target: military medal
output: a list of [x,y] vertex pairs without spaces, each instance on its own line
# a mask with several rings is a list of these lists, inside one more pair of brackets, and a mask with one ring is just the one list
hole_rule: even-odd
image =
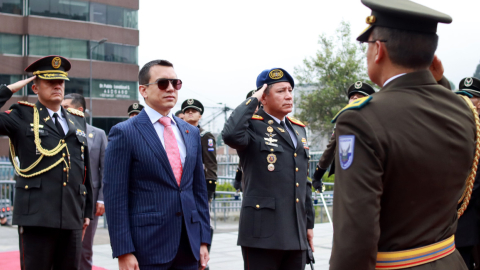
[[298,131],[296,129],[295,131],[298,136],[300,136]]
[[277,158],[275,154],[269,154],[267,157],[267,161],[269,164],[267,167],[267,168],[269,171],[273,171],[275,169],[275,165],[274,164],[277,160]]
[[268,124],[272,125],[274,122],[273,120],[270,120],[269,119]]
[[280,132],[284,133],[286,131],[282,128],[278,127],[277,128]]
[[272,133],[273,132],[273,128],[270,126],[268,127],[267,128],[267,132]]
[[74,123],[70,118],[69,120],[72,124],[73,126],[74,124]]

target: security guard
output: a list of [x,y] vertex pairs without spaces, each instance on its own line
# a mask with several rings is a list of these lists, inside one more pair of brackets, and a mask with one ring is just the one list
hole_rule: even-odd
[[[184,115],[184,120],[191,125],[196,126],[200,129],[201,142],[202,148],[202,158],[204,165],[205,178],[207,183],[207,187],[209,204],[211,204],[213,197],[214,199],[217,182],[217,171],[216,148],[216,142],[215,138],[211,132],[200,127],[199,122],[204,112],[204,108],[203,104],[199,101],[195,99],[187,99],[182,103],[181,110]],[[211,236],[213,240],[213,229],[211,226]],[[209,244],[208,249],[210,253],[211,246]],[[207,270],[210,268],[207,266]]]
[[[458,96],[437,83],[443,76],[443,68],[436,68],[437,72],[430,72],[428,67],[439,66],[439,60],[434,55],[438,41],[436,30],[438,23],[449,23],[453,20],[447,15],[408,0],[362,0],[363,4],[372,9],[372,14],[367,17],[368,28],[358,37],[358,41],[367,43],[367,69],[371,81],[382,87],[380,91],[371,96],[358,99],[348,105],[335,116],[337,148],[335,190],[333,213],[334,238],[330,266],[330,270],[411,269],[434,269],[438,270],[467,269],[455,246],[454,234],[457,226],[457,217],[463,213],[468,202],[478,162],[473,163],[476,150],[480,149],[476,124],[478,116],[470,101]],[[461,203],[457,212],[459,199]]]
[[128,110],[128,114],[129,118],[131,118],[137,115],[143,110],[144,106],[138,103],[133,103],[133,104],[129,106]]
[[[233,112],[224,127],[222,134],[224,143],[237,150],[243,170],[244,191],[239,226],[238,243],[242,248],[245,269],[305,269],[307,244],[313,248],[313,235],[314,217],[311,186],[307,179],[309,154],[305,125],[300,121],[286,115],[292,111],[294,81],[288,72],[279,67],[261,72],[257,79],[257,92],[251,97],[241,103]],[[260,102],[264,105],[254,114]]]
[[[474,263],[478,265],[479,262],[474,262],[474,251],[474,247],[480,244],[480,175],[479,170],[477,167],[477,173],[474,184],[472,193],[469,204],[464,213],[459,219],[457,229],[455,235],[455,246],[462,256],[469,270],[474,268]],[[461,80],[459,86],[460,91],[455,92],[469,97],[478,112],[480,111],[480,80],[473,77],[468,77]]]
[[4,105],[11,96],[33,80],[32,91],[39,96],[35,104],[24,101],[20,101],[5,112],[0,113],[0,134],[9,136],[12,160],[17,155],[21,168],[15,161],[14,166],[19,176],[17,181],[14,202],[13,224],[18,225],[21,269],[55,270],[78,269],[83,233],[93,215],[92,187],[90,177],[90,169],[86,133],[86,124],[83,113],[73,109],[65,110],[60,106],[64,96],[65,80],[69,80],[67,72],[71,66],[68,60],[59,56],[49,56],[37,60],[25,69],[26,72],[33,72],[34,77],[0,88],[0,106]]
[[[336,144],[335,135],[333,131],[332,136],[317,165],[316,170],[314,174],[312,184],[315,189],[321,192],[323,187],[322,178],[329,166],[330,167],[329,176],[334,174],[335,170],[334,161]],[[360,98],[374,94],[375,90],[368,84],[361,81],[357,81],[348,88],[347,92],[348,104]]]
[[[237,168],[233,186],[237,191],[238,192],[243,191],[242,183],[243,179],[243,171],[239,164],[239,166]],[[249,99],[256,91],[257,90],[252,90],[248,92],[246,98]],[[254,113],[256,113],[258,110],[258,106],[257,108]]]

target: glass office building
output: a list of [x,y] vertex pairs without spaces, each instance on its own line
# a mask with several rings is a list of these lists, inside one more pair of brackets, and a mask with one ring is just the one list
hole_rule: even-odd
[[[126,119],[128,106],[138,101],[138,48],[139,42],[138,19],[139,0],[93,0],[89,1],[79,0],[0,0],[0,19],[3,23],[0,32],[0,84],[10,84],[31,75],[24,72],[26,66],[42,57],[50,55],[60,55],[68,59],[72,64],[72,69],[68,72],[70,80],[65,83],[65,93],[78,93],[87,98],[87,109],[93,113],[93,125],[103,129],[108,133],[113,125]],[[36,102],[36,96],[29,86],[14,94],[3,108],[7,109],[11,104],[21,100]],[[5,156],[3,149],[8,149],[8,139],[0,137],[0,156]],[[105,43],[98,45],[101,39],[108,39]],[[93,76],[90,86],[90,72]],[[89,107],[91,97],[93,106]]]

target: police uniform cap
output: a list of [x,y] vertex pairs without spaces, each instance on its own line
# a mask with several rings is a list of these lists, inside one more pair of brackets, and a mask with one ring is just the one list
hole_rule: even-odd
[[134,103],[128,107],[128,115],[132,114],[133,113],[140,113],[142,109],[143,111],[144,106],[138,103]]
[[358,93],[365,95],[363,96],[368,96],[374,94],[375,92],[375,90],[368,84],[361,81],[357,81],[348,88],[347,95],[349,99],[353,94]]
[[464,91],[469,93],[473,95],[474,96],[480,97],[480,80],[474,77],[466,77],[460,81],[459,87],[460,91]]
[[437,23],[452,23],[452,18],[448,15],[408,0],[362,0],[363,4],[372,10],[371,15],[367,17],[366,21],[369,25],[357,38],[358,41],[368,41],[371,32],[375,26],[404,30],[408,31],[434,34],[437,30]]
[[293,90],[294,86],[294,81],[292,77],[288,72],[281,68],[274,68],[270,69],[267,69],[261,72],[258,76],[256,82],[257,90],[258,90],[265,84],[269,85],[281,82],[289,82]]
[[252,90],[250,91],[249,91],[246,97],[247,99],[251,97],[256,91],[257,90]]
[[67,71],[71,70],[71,64],[66,58],[55,55],[47,56],[39,59],[29,65],[25,70],[25,72],[33,73],[38,78],[45,80],[69,80]]
[[204,108],[203,104],[199,101],[195,99],[186,99],[182,104],[181,109],[184,114],[186,110],[190,108],[194,109],[200,112],[201,116],[202,114],[203,116]]

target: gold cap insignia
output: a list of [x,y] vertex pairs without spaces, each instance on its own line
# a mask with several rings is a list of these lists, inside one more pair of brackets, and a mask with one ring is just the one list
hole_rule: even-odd
[[139,106],[138,103],[134,103],[132,106],[133,109],[138,109]]
[[194,100],[192,99],[188,99],[187,102],[188,105],[192,105],[194,102]]
[[473,79],[470,77],[466,77],[468,78],[465,78],[464,84],[467,88],[468,87],[472,86],[473,82]]
[[272,79],[277,80],[283,78],[284,74],[282,73],[284,72],[278,69],[274,69],[276,70],[272,70],[269,74],[269,77]]
[[354,84],[355,89],[361,89],[363,85],[364,84],[360,81],[355,82],[355,86]]
[[368,24],[372,24],[376,22],[376,17],[372,15],[373,16],[368,16],[366,19],[366,23]]
[[61,65],[61,59],[60,57],[56,57],[52,59],[52,66],[54,69],[58,69]]

